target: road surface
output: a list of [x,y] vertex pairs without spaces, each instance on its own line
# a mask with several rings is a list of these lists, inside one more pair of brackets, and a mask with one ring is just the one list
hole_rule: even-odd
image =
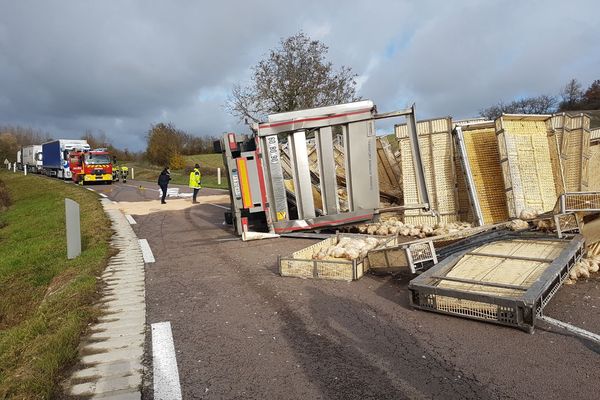
[[[600,370],[600,348],[551,328],[537,329],[533,335],[509,328],[416,310],[409,307],[407,286],[410,276],[392,277],[366,276],[354,283],[283,278],[277,274],[277,256],[288,254],[316,242],[311,240],[283,238],[242,243],[223,222],[224,203],[207,203],[202,196],[224,193],[218,190],[202,189],[200,200],[202,204],[171,211],[157,211],[134,216],[137,236],[148,240],[156,261],[146,267],[147,324],[170,321],[183,399],[401,399],[405,398],[468,399],[597,399]],[[597,274],[593,279],[562,288],[545,310],[547,315],[595,332],[600,332],[600,280]],[[156,185],[133,182],[93,188],[118,202],[157,201]],[[149,372],[144,387],[145,399],[153,399],[152,376]],[[152,360],[151,338],[148,334],[146,359]]]

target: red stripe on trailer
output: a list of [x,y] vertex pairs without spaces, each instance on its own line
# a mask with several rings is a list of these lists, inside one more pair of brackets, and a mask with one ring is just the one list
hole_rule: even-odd
[[235,140],[235,134],[233,133],[228,133],[228,139],[229,147],[231,151],[237,151],[237,144]]
[[329,119],[333,119],[348,116],[359,114],[367,112],[371,112],[371,108],[342,114],[329,115],[331,116],[315,117],[302,119],[272,123],[271,124],[267,123],[259,125],[259,128],[272,128],[292,124],[304,122],[316,121]]
[[262,162],[260,158],[260,153],[258,150],[254,153],[256,154],[255,161],[256,159],[256,165],[258,173],[259,184],[261,193],[261,197],[263,205],[263,210],[267,209],[266,207],[267,201],[266,192],[266,188],[263,171],[262,168]]

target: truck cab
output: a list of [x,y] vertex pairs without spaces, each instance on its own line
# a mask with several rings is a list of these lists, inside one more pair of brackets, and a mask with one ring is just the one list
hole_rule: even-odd
[[68,157],[69,161],[69,167],[72,174],[73,182],[82,184],[90,182],[105,182],[110,184],[113,180],[112,165],[112,158],[106,150],[102,149],[85,151],[74,151],[70,152]]

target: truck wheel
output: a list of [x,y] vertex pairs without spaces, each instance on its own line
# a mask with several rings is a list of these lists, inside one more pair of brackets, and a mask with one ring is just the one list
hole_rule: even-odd
[[224,214],[225,223],[229,225],[232,225],[233,223],[233,216],[232,212],[228,211],[227,210]]

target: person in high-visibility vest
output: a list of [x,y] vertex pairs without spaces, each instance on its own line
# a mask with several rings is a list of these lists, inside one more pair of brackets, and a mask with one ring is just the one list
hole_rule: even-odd
[[121,166],[121,177],[123,182],[126,183],[128,175],[128,167],[126,166]]
[[190,172],[189,181],[189,187],[193,189],[193,202],[194,204],[198,203],[197,200],[197,195],[198,193],[201,188],[201,174],[199,168],[200,168],[199,164],[195,164],[194,170]]

